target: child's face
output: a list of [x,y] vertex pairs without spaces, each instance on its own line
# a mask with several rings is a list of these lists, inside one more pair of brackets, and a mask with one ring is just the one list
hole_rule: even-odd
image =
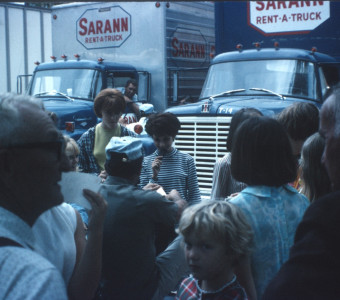
[[227,256],[226,246],[222,243],[216,240],[207,238],[203,238],[192,233],[185,237],[185,254],[187,262],[191,270],[192,274],[196,279],[210,282],[218,285],[220,281],[222,284],[226,282],[226,278],[233,272],[231,265],[231,259]]

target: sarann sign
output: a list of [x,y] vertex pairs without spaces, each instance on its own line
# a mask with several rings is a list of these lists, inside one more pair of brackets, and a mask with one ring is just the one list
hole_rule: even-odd
[[106,48],[115,47],[119,47],[128,39],[131,34],[131,15],[119,6],[113,6],[111,7],[89,9],[84,12],[77,21],[76,25],[77,39],[86,49]]
[[329,1],[248,1],[248,24],[265,35],[284,34],[289,34],[308,33],[327,20],[330,16],[330,6]]

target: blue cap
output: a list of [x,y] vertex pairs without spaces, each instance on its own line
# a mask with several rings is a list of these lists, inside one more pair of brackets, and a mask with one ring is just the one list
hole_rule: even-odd
[[105,149],[106,153],[106,158],[108,161],[111,157],[111,153],[115,153],[126,154],[128,158],[128,160],[135,160],[143,156],[143,144],[141,140],[137,138],[127,136],[125,137],[112,137],[110,141],[107,145]]

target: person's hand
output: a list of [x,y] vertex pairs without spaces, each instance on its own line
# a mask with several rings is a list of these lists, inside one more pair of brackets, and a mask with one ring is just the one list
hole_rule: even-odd
[[126,126],[128,123],[127,119],[120,117],[118,121],[121,125]]
[[159,171],[162,163],[163,156],[157,156],[153,162],[152,163],[152,168],[153,174],[152,179],[157,180]]
[[149,183],[142,188],[144,190],[148,190],[155,191],[162,186],[158,185],[160,184],[153,183]]
[[178,205],[178,216],[177,214],[178,219],[179,219],[183,211],[187,206],[188,205],[186,200],[182,199],[178,191],[176,190],[171,190],[170,193],[165,196],[168,200],[170,200],[174,202]]
[[101,179],[102,184],[104,182],[105,182],[106,179],[108,175],[106,171],[105,170],[101,171],[102,172],[98,175]]
[[84,197],[88,200],[91,205],[92,208],[89,214],[89,224],[88,226],[89,230],[102,230],[105,218],[107,207],[108,205],[105,199],[98,193],[96,193],[88,189],[83,189],[83,193]]

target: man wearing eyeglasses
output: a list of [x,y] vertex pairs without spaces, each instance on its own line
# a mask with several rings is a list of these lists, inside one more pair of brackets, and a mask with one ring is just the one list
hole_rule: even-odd
[[5,94],[0,96],[0,299],[67,299],[65,284],[58,270],[44,258],[32,250],[34,241],[31,228],[39,216],[45,211],[64,202],[58,182],[61,178],[61,158],[63,146],[63,139],[48,114],[42,110],[42,103],[23,96]]

